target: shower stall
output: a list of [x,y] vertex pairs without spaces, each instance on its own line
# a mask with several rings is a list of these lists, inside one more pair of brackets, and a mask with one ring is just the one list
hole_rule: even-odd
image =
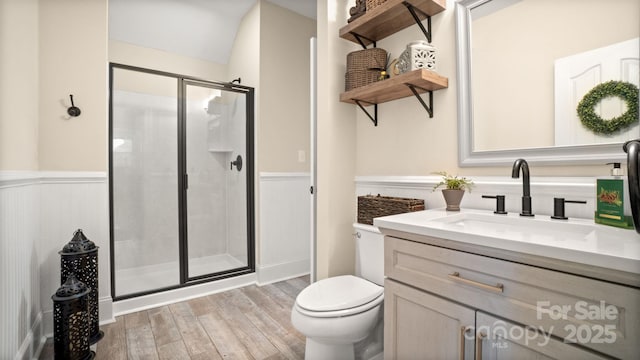
[[254,246],[253,146],[254,89],[239,84],[210,82],[179,75],[110,63],[110,170],[111,282],[112,296],[117,300],[248,273],[255,271]]

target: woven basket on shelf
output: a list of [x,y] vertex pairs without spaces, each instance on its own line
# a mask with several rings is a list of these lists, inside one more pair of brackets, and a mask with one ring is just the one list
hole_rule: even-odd
[[366,0],[366,11],[369,11],[381,5],[387,1],[385,0]]
[[367,195],[358,197],[358,223],[373,225],[373,218],[378,217],[398,214],[423,210],[425,209],[424,200],[418,199],[394,197]]
[[384,49],[378,48],[371,48],[367,49],[350,52],[347,56],[347,71],[357,69],[361,70],[368,69],[383,69],[386,67],[387,57],[387,53]]
[[358,69],[354,70],[350,70],[345,73],[345,91],[347,91],[373,83],[379,80],[380,71],[376,70],[361,70]]
[[351,52],[347,56],[347,70],[345,74],[345,90],[348,91],[352,89],[370,84],[379,80],[380,75],[380,71],[386,68],[387,57],[387,53],[384,49],[378,48],[372,48],[368,49]]

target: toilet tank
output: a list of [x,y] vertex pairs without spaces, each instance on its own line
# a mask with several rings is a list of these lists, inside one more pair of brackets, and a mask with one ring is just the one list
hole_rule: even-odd
[[384,282],[384,237],[380,232],[377,227],[370,225],[355,223],[353,224],[356,244],[356,276],[363,278],[382,286]]

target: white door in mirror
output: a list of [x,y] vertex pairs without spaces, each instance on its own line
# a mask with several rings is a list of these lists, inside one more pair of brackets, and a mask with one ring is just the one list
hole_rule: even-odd
[[[605,136],[596,134],[582,124],[576,110],[578,104],[585,95],[598,84],[612,80],[628,82],[639,86],[640,67],[639,52],[640,37],[555,60],[555,145],[576,145],[606,143],[622,143],[630,139],[637,138],[640,134],[640,127],[637,123],[615,134]],[[625,101],[617,97],[610,97],[601,101],[596,110],[602,119],[610,119],[619,116],[627,111]]]

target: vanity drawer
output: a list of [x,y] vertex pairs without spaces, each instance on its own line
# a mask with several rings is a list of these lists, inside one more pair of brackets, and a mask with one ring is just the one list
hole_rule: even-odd
[[387,277],[463,304],[552,334],[562,339],[577,342],[581,345],[620,358],[634,358],[640,351],[640,289],[625,286],[489,257],[386,236],[385,241],[385,273]]

